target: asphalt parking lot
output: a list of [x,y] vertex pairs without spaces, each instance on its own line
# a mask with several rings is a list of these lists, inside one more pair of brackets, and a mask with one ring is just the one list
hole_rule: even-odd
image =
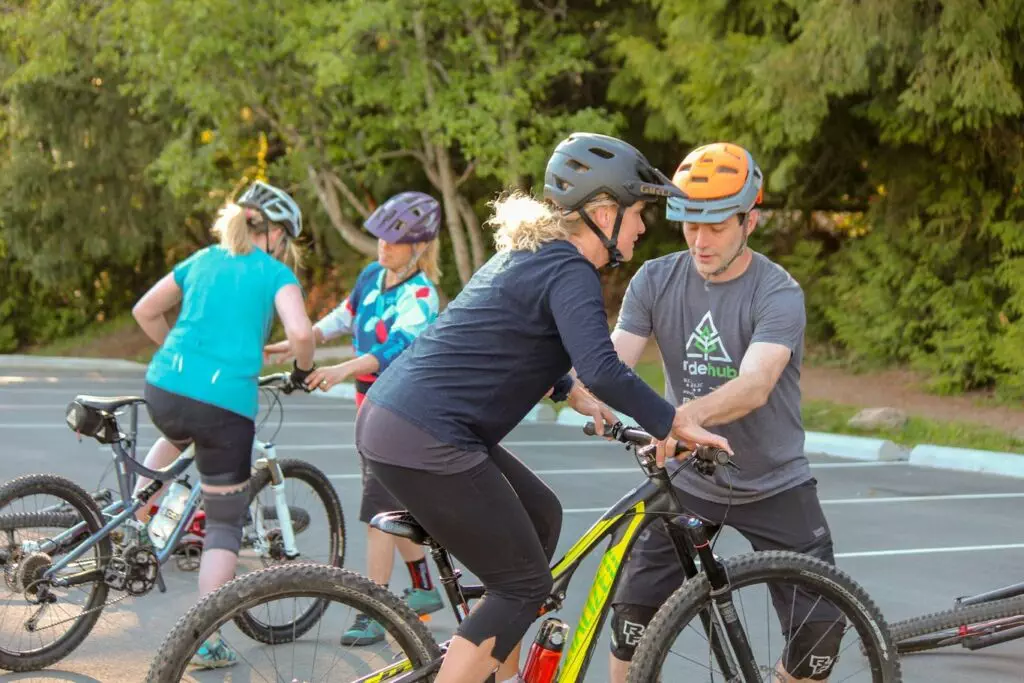
[[[812,464],[836,545],[838,564],[864,586],[891,621],[950,607],[955,596],[975,593],[1024,580],[1024,535],[1019,518],[1024,500],[1024,480],[919,468],[900,463],[875,463],[815,457]],[[75,394],[115,395],[141,392],[141,375],[128,373],[18,372],[0,368],[0,479],[5,481],[26,473],[49,472],[68,477],[89,490],[97,487],[110,461],[109,453],[90,440],[78,441],[63,423],[64,407]],[[618,446],[584,436],[579,429],[543,423],[520,425],[505,443],[553,487],[563,502],[565,517],[559,553],[588,528],[601,512],[637,482],[641,475],[631,457]],[[45,672],[0,675],[0,681],[141,681],[162,637],[197,598],[195,575],[169,567],[165,572],[168,590],[111,606],[86,642],[67,658]],[[348,535],[347,568],[363,571],[365,532],[357,520],[360,472],[352,444],[354,407],[350,401],[302,395],[287,397],[285,423],[276,439],[281,456],[306,459],[329,474],[343,502]],[[1024,642],[1018,641],[975,652],[957,648],[903,659],[905,681],[1021,681],[1024,677]],[[574,590],[560,616],[571,623],[579,612],[598,557],[589,558],[573,582]],[[715,550],[725,556],[748,551],[746,544],[734,531],[726,530]],[[588,680],[606,680],[607,633],[596,655]],[[455,623],[452,616],[435,614],[430,626],[440,641],[448,637]],[[141,442],[144,448],[157,437],[147,419],[142,419]],[[396,568],[392,587],[397,593],[409,584],[404,569]],[[114,476],[108,473],[102,483],[113,486]]]

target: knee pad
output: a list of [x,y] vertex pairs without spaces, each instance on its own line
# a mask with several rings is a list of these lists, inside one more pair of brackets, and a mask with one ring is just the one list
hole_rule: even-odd
[[782,661],[784,667],[789,674],[797,679],[824,680],[828,678],[836,662],[845,628],[843,621],[837,623],[827,622],[806,622],[793,637],[788,638]]
[[621,603],[613,605],[611,623],[611,653],[618,659],[624,661],[631,661],[637,647],[645,632],[647,626],[656,612],[658,608],[641,605]]
[[203,503],[206,517],[204,549],[223,549],[238,554],[241,544],[242,530],[249,501],[249,491],[247,487],[235,492],[219,493],[203,492]]

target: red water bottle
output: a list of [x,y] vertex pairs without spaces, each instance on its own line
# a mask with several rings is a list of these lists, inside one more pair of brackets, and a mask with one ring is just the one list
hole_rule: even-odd
[[553,683],[558,668],[568,629],[568,625],[559,619],[552,617],[547,619],[542,623],[531,647],[521,676],[526,683]]

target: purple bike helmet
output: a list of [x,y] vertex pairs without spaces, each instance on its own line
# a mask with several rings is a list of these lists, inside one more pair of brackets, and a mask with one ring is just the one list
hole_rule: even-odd
[[365,222],[364,227],[372,234],[388,243],[419,243],[431,241],[437,237],[440,228],[441,206],[432,196],[419,192],[411,191],[400,193],[391,197],[374,211]]

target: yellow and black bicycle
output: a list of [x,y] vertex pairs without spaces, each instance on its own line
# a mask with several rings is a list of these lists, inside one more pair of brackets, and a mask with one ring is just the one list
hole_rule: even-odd
[[[675,473],[656,466],[650,434],[616,423],[607,435],[628,445],[646,478],[603,514],[552,568],[554,587],[537,617],[545,617],[530,655],[540,652],[543,663],[523,671],[527,683],[582,681],[593,656],[626,556],[647,525],[657,520],[664,522],[688,579],[659,610],[649,625],[636,631],[639,642],[628,676],[631,682],[676,681],[769,681],[784,673],[818,680],[893,683],[901,680],[899,661],[884,618],[863,588],[837,567],[805,555],[784,551],[754,552],[723,560],[715,555],[707,523],[683,509],[670,482]],[[407,683],[432,680],[441,665],[448,642],[438,644],[427,628],[403,602],[384,588],[351,571],[333,567],[297,564],[271,568],[239,577],[203,599],[178,621],[154,657],[148,680],[158,683],[185,680],[337,681]],[[449,555],[406,511],[380,513],[370,524],[386,532],[428,546],[458,622],[468,614],[471,601],[483,597],[483,587],[463,585]],[[285,624],[302,600],[325,600],[333,603],[315,629],[283,640],[282,645],[258,644],[230,631],[235,614],[263,610],[268,624],[278,617]],[[567,645],[568,625],[549,614],[561,610],[572,578],[581,563],[606,537],[610,540],[597,569],[589,595]],[[225,671],[188,671],[188,661],[203,641],[217,631],[239,652],[240,664]],[[383,626],[388,636],[374,646],[344,647],[338,639],[354,613],[362,613]],[[700,446],[683,463],[710,477],[720,467],[735,467],[725,451]],[[835,628],[841,635],[838,648],[824,656],[800,631],[825,614],[832,620],[823,631],[817,623],[816,635]],[[765,607],[765,616],[750,619],[747,607]],[[249,667],[253,673],[241,674],[238,667]],[[805,655],[794,652],[801,641]],[[592,422],[583,429],[593,435]]]

